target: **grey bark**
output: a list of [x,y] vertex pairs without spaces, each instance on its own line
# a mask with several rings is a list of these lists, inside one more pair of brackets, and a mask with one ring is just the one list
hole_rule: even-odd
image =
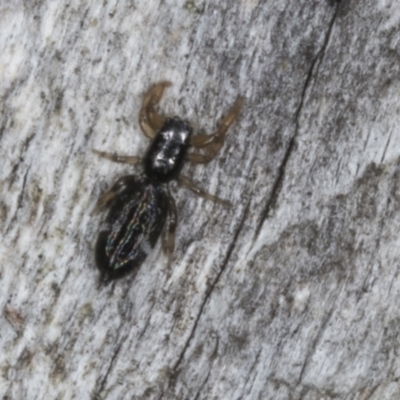
[[[15,0],[0,5],[1,46],[0,75],[0,207],[1,229],[0,254],[0,306],[3,311],[0,335],[0,397],[12,399],[400,399],[399,235],[400,231],[400,97],[400,9],[396,1],[268,1],[246,0],[232,2],[194,1],[169,2],[127,1],[81,2],[76,0],[23,2]],[[139,169],[95,157],[91,148],[131,155],[142,155],[148,142],[140,132],[137,117],[144,91],[154,82],[166,79],[173,83],[159,107],[167,114],[176,114],[191,121],[198,131],[211,132],[239,93],[247,102],[220,155],[207,166],[185,166],[185,174],[209,191],[234,202],[231,209],[199,199],[183,189],[174,191],[179,213],[177,244],[171,269],[159,245],[134,275],[106,287],[99,285],[92,251],[102,214],[90,215],[98,196],[120,176]]]

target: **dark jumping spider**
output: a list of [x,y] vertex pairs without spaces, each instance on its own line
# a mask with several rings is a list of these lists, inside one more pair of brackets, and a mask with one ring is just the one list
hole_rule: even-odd
[[[156,112],[155,108],[161,98],[166,87],[171,86],[170,82],[161,82],[154,85],[146,92],[139,115],[139,123],[144,134],[152,141],[143,159],[136,156],[122,156],[97,150],[93,150],[97,155],[116,162],[134,165],[142,161],[144,172],[140,175],[128,175],[121,178],[105,193],[98,200],[96,209],[105,206],[109,208],[109,212],[100,230],[95,249],[95,260],[104,281],[120,278],[142,263],[157,242],[168,216],[168,221],[163,238],[163,250],[167,255],[170,266],[175,243],[175,233],[177,222],[177,212],[175,202],[168,189],[168,182],[175,179],[181,185],[203,198],[228,206],[230,202],[210,194],[197,187],[189,178],[180,174],[186,160],[193,163],[206,164],[215,157],[223,145],[227,131],[239,114],[243,101],[242,97],[238,97],[231,110],[222,120],[215,134],[211,135],[201,134],[192,137],[192,128],[178,117],[166,118]],[[190,147],[203,150],[203,153],[187,153]]]

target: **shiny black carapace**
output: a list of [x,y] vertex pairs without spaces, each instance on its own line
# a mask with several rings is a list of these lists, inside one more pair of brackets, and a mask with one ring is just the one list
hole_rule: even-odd
[[[122,156],[97,150],[93,151],[100,156],[116,162],[131,164],[143,163],[143,171],[141,175],[129,175],[121,178],[105,193],[98,200],[96,209],[106,206],[110,211],[101,226],[95,249],[95,260],[105,282],[122,277],[141,264],[154,246],[163,230],[163,248],[168,257],[168,265],[171,261],[175,242],[175,232],[177,221],[177,213],[175,203],[169,192],[168,181],[177,180],[179,184],[187,188],[199,196],[228,206],[230,202],[200,190],[189,178],[182,175],[181,171],[186,160],[195,163],[208,163],[214,158],[223,145],[227,131],[239,114],[243,101],[241,97],[237,99],[229,113],[223,118],[215,134],[211,135],[201,134],[192,136],[192,129],[187,123],[176,117],[166,118],[156,112],[155,108],[160,101],[166,87],[170,86],[170,82],[161,82],[154,85],[146,92],[139,115],[139,123],[144,134],[152,141],[143,159],[135,156]],[[202,149],[202,152],[188,152],[189,148]],[[167,227],[163,228],[168,218]]]

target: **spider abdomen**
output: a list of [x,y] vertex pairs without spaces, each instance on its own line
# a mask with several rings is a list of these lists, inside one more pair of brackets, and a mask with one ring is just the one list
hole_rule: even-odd
[[102,273],[104,281],[121,277],[140,266],[149,252],[155,245],[164,226],[168,211],[168,194],[162,185],[155,185],[145,177],[126,176],[120,179],[122,183],[118,194],[110,205],[108,214],[100,230],[95,249],[96,264]]

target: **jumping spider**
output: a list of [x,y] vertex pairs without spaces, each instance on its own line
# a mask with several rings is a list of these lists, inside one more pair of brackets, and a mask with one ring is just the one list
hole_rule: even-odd
[[[104,281],[120,278],[142,263],[157,241],[168,217],[167,226],[163,235],[163,250],[167,255],[170,266],[175,243],[175,233],[177,222],[177,212],[175,202],[168,189],[168,183],[173,180],[203,198],[228,206],[230,202],[208,193],[199,188],[187,177],[182,175],[181,171],[186,160],[193,163],[205,164],[213,160],[223,145],[227,131],[239,114],[243,101],[243,97],[238,97],[230,111],[222,120],[215,134],[199,134],[192,137],[192,128],[178,117],[165,118],[154,109],[160,101],[164,91],[172,83],[164,81],[154,85],[146,92],[139,114],[139,122],[144,135],[151,140],[146,155],[142,158],[135,156],[124,156],[97,150],[92,150],[98,155],[112,161],[134,165],[142,161],[143,173],[139,175],[129,175],[121,177],[111,188],[100,197],[96,205],[96,209],[105,206],[110,210],[101,228],[95,248],[95,260]],[[190,147],[203,150],[203,153],[187,153]]]

